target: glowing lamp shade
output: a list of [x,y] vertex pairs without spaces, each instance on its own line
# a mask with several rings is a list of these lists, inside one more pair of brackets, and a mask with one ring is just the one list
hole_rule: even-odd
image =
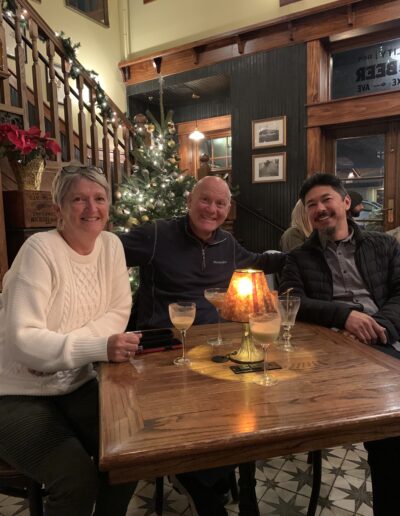
[[255,348],[250,334],[249,325],[249,313],[265,311],[274,306],[271,294],[269,290],[264,272],[260,270],[248,269],[238,269],[233,273],[225,299],[221,315],[224,319],[244,323],[243,327],[242,340],[241,345],[238,351],[230,355],[231,360],[242,363],[258,362],[263,360],[263,355],[261,351]]
[[264,272],[260,270],[246,269],[238,269],[233,273],[225,299],[222,313],[222,317],[227,320],[242,322],[249,322],[249,313],[260,312],[265,310],[265,304],[268,300],[269,290]]
[[195,141],[199,141],[205,138],[205,135],[201,132],[198,130],[197,125],[195,129],[191,134],[190,132],[189,138]]

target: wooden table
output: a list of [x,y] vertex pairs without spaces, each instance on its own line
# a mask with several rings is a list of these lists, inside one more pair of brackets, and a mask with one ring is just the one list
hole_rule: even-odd
[[[171,364],[179,350],[145,355],[137,368],[129,364],[102,364],[100,374],[101,416],[101,439],[100,462],[101,469],[108,471],[112,482],[116,483],[260,459],[392,436],[400,435],[400,361],[326,328],[296,322],[293,343],[298,347],[294,353],[285,353],[271,346],[268,359],[279,362],[283,369],[272,372],[280,382],[267,388],[252,383],[255,373],[235,375],[230,369],[231,362],[218,364],[211,361],[212,349],[205,343],[207,337],[216,333],[215,325],[192,327],[188,333],[188,355],[193,363],[191,367],[178,367]],[[242,325],[229,323],[223,326],[223,336],[233,338],[232,346],[217,349],[219,354],[238,348]]]

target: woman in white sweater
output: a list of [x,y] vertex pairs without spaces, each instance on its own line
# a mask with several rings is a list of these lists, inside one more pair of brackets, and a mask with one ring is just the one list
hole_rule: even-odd
[[118,237],[103,230],[108,219],[110,189],[101,168],[70,165],[62,169],[54,179],[52,191],[58,218],[58,229],[35,234],[25,242],[4,278],[3,292],[0,296],[0,457],[20,471],[44,484],[49,494],[46,507],[46,516],[91,516],[94,504],[96,516],[123,516],[136,485],[109,486],[106,475],[99,473],[97,466],[99,441],[98,387],[93,362],[102,361],[124,362],[136,352],[140,336],[124,332],[130,314],[131,296],[123,249]]

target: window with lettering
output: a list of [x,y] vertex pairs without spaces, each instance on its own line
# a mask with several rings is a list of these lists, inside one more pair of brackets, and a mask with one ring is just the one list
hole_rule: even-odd
[[364,95],[383,91],[400,90],[400,38],[382,43],[378,43],[370,46],[332,53],[332,65],[331,98],[336,99],[346,97]]

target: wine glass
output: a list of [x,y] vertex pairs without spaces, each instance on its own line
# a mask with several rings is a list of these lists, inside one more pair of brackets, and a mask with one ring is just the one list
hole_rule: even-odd
[[295,323],[296,316],[300,306],[300,297],[288,295],[284,295],[278,296],[278,305],[281,316],[283,329],[284,329],[283,336],[284,343],[283,344],[282,349],[287,352],[291,352],[295,349],[291,342],[291,329]]
[[209,288],[204,290],[204,294],[205,298],[216,308],[218,316],[218,336],[208,339],[207,342],[213,346],[219,346],[223,344],[229,344],[231,340],[227,339],[223,339],[221,336],[221,326],[220,322],[221,316],[220,316],[222,308],[225,298],[227,290],[226,288]]
[[193,323],[195,318],[196,311],[196,307],[195,303],[189,302],[177,302],[169,304],[169,314],[172,324],[181,332],[182,340],[182,356],[174,360],[174,364],[179,366],[186,365],[190,365],[190,359],[185,357],[185,349],[186,333]]
[[263,386],[269,386],[277,383],[277,379],[268,374],[267,350],[271,343],[275,341],[279,334],[281,319],[280,315],[278,311],[270,311],[268,312],[263,312],[253,313],[249,315],[250,330],[255,344],[261,346],[264,352],[264,373],[262,377],[257,377],[253,382]]

